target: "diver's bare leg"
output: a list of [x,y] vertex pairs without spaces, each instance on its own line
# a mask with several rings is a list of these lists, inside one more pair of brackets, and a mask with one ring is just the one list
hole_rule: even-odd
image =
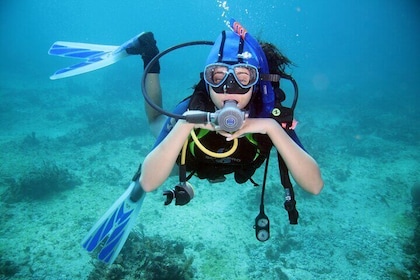
[[[145,85],[148,95],[153,103],[157,105],[162,108],[162,94],[159,77],[159,73],[149,73],[146,77]],[[157,111],[153,108],[146,102],[145,107],[146,115],[148,119],[150,129],[152,134],[157,138],[167,118],[166,116]]]
[[[149,32],[145,32],[139,36],[132,46],[126,49],[127,53],[132,54],[138,54],[142,57],[144,64],[144,69],[148,64],[159,52],[153,33]],[[152,102],[162,108],[162,93],[159,79],[160,67],[159,61],[156,61],[150,68],[145,81],[145,85],[147,93],[150,98]],[[145,108],[146,114],[152,134],[157,137],[163,125],[166,120],[166,116],[164,116],[159,112],[152,108],[150,105],[146,103]]]

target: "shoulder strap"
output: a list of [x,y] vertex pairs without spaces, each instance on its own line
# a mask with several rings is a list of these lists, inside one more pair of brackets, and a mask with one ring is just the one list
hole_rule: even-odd
[[296,208],[296,204],[294,192],[291,182],[287,166],[279,153],[277,153],[278,157],[278,161],[281,181],[285,191],[285,199],[284,206],[288,213],[289,219],[290,224],[297,224],[298,220],[299,214]]
[[288,129],[292,127],[293,126],[294,112],[293,108],[286,107],[281,104],[284,94],[283,90],[279,88],[276,88],[276,102],[273,110],[272,111],[272,118],[274,119],[285,128]]
[[[296,204],[294,192],[290,177],[288,168],[281,155],[277,152],[279,170],[280,174],[281,184],[283,185],[285,192],[285,199],[284,206],[288,213],[289,219],[290,224],[297,224],[298,220],[299,214],[296,208]],[[294,102],[291,108],[286,107],[281,104],[282,101],[284,101],[285,94],[281,88],[275,86],[276,100],[275,105],[271,115],[286,131],[293,128],[294,124],[293,122],[294,116],[294,106],[297,104]],[[297,86],[295,88],[297,91]],[[295,93],[296,98],[297,93]]]

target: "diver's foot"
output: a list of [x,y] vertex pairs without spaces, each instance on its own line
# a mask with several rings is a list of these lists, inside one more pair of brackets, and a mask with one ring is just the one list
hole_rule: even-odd
[[[133,41],[132,45],[126,48],[126,51],[128,54],[141,55],[144,63],[144,67],[145,69],[150,62],[159,52],[158,47],[157,49],[156,41],[152,32],[143,32],[137,39]],[[158,60],[149,69],[148,73],[160,73],[160,65]]]
[[144,32],[136,39],[138,40],[134,40],[132,46],[130,46],[126,48],[126,52],[129,54],[137,55],[141,55],[144,59],[144,57],[149,57],[153,58],[155,55],[159,53],[159,51],[156,44],[156,41],[152,32]]

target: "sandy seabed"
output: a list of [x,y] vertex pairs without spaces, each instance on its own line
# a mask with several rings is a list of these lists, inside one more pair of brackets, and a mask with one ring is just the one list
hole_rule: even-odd
[[[249,183],[237,186],[231,176],[223,183],[213,184],[193,178],[191,182],[195,188],[195,198],[185,207],[163,206],[162,190],[175,186],[177,178],[171,178],[159,190],[147,195],[136,225],[136,230],[151,238],[158,236],[169,242],[181,242],[184,247],[184,254],[192,259],[193,279],[404,279],[399,277],[408,276],[407,268],[414,257],[405,250],[412,241],[416,221],[413,215],[410,188],[417,183],[419,166],[418,131],[401,139],[398,132],[383,133],[386,123],[372,120],[368,123],[349,118],[353,113],[336,103],[326,106],[315,106],[305,111],[301,108],[296,112],[300,123],[298,131],[302,141],[321,166],[326,186],[320,195],[312,196],[296,187],[297,206],[300,213],[299,225],[289,225],[286,212],[283,208],[284,195],[275,165],[270,166],[266,195],[266,211],[271,223],[271,238],[265,244],[256,240],[253,225],[258,212],[261,189]],[[143,105],[136,94],[111,102],[92,88],[87,90],[70,82],[57,84],[45,83],[21,85],[12,79],[1,90],[2,103],[0,144],[1,156],[1,216],[0,253],[4,274],[4,265],[17,269],[11,275],[0,274],[0,279],[87,279],[96,265],[95,256],[84,251],[80,242],[93,224],[123,192],[137,168],[154,141],[149,132],[141,109]],[[35,168],[40,168],[46,162],[67,170],[82,182],[76,186],[59,192],[53,192],[44,199],[23,198],[17,201],[4,199],[13,192],[13,182],[18,182]],[[258,182],[262,182],[262,169],[253,178]]]

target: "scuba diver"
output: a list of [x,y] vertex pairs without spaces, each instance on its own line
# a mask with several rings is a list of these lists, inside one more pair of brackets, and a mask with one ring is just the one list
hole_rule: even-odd
[[[152,32],[143,33],[125,48],[126,54],[141,55],[145,70],[142,81],[143,91],[151,102],[146,104],[146,112],[152,132],[157,138],[155,145],[145,158],[127,190],[102,217],[87,235],[82,244],[85,249],[91,252],[101,245],[98,259],[111,265],[118,255],[130,231],[139,212],[146,193],[156,190],[170,176],[174,166],[179,166],[180,183],[173,189],[162,193],[166,198],[165,205],[169,205],[174,199],[176,205],[186,205],[194,196],[194,191],[188,180],[193,176],[208,180],[213,183],[226,181],[226,175],[233,173],[235,181],[240,184],[250,181],[256,184],[252,178],[253,174],[265,161],[268,166],[268,160],[272,146],[277,150],[281,181],[286,191],[285,207],[289,214],[290,224],[297,224],[298,213],[295,207],[294,195],[288,174],[290,173],[298,185],[309,193],[318,194],[324,186],[319,167],[313,158],[305,151],[294,130],[293,110],[280,105],[285,98],[285,94],[280,88],[280,79],[285,78],[295,82],[284,70],[292,63],[271,43],[260,43],[243,29],[222,32],[212,46],[199,82],[195,85],[193,94],[178,104],[172,114],[180,118],[167,117],[158,108],[162,106],[162,97],[159,79],[160,67],[158,59],[159,52]],[[260,208],[255,225],[257,240],[266,241],[269,237],[269,221],[264,212],[263,189]]]

